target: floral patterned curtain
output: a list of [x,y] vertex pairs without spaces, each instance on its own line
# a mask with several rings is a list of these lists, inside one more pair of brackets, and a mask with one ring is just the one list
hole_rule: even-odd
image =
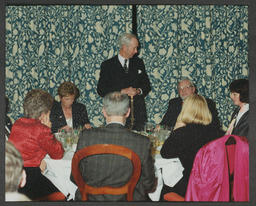
[[215,6],[173,5],[160,5],[148,6],[138,6],[138,35],[142,45],[141,54],[145,62],[147,70],[149,74],[153,89],[147,98],[147,106],[149,119],[159,123],[167,109],[169,100],[177,96],[177,83],[180,78],[185,76],[191,78],[197,86],[198,93],[215,101],[219,117],[225,129],[229,123],[231,114],[234,109],[229,94],[228,85],[235,79],[248,77],[248,6]]
[[[90,120],[95,127],[101,125],[104,121],[101,111],[101,100],[96,91],[96,87],[99,76],[101,62],[118,53],[117,40],[120,33],[132,31],[132,5],[92,6],[85,5],[67,6],[55,5],[53,6],[6,6],[6,94],[10,102],[10,111],[9,115],[13,121],[23,115],[22,104],[27,91],[33,88],[41,88],[47,90],[57,99],[57,87],[65,80],[73,81],[80,90],[80,96],[78,100],[86,105]],[[147,72],[151,82],[152,90],[146,98],[148,114],[148,121],[159,123],[167,108],[169,99],[177,96],[177,82],[182,75],[193,79],[197,87],[198,93],[215,100],[224,129],[228,125],[230,116],[233,109],[232,103],[229,97],[228,86],[235,78],[248,78],[248,6],[228,6],[162,5],[137,5],[137,26],[138,36],[141,46],[140,57],[144,60]]]
[[118,52],[117,43],[117,39],[120,33],[131,31],[132,13],[132,6],[89,6],[81,5],[79,6],[13,6],[7,7],[6,18],[6,44],[7,48],[6,57],[6,95],[9,99],[10,103],[10,116],[14,120],[23,115],[23,111],[22,106],[24,97],[29,90],[33,88],[41,88],[47,90],[57,99],[57,87],[64,81],[73,81],[80,90],[79,102],[84,103],[87,107],[89,118],[92,123],[97,126],[103,123],[103,117],[101,114],[101,100],[96,91],[96,85],[98,80],[101,62],[113,56]]

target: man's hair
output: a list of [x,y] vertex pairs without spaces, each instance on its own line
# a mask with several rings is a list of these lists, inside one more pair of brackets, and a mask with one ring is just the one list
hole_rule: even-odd
[[181,77],[177,84],[177,89],[179,89],[179,86],[180,82],[184,81],[185,80],[190,82],[190,86],[196,87],[194,86],[196,85],[192,82],[194,81],[192,80],[187,77]]
[[235,92],[240,94],[240,101],[244,103],[249,103],[249,81],[246,79],[236,79],[238,80],[234,80],[229,86],[230,93],[231,92]]
[[51,95],[47,92],[43,90],[39,89],[32,89],[32,90],[28,92],[25,98],[23,106],[24,110],[24,115],[27,119],[28,118],[38,119],[42,113],[46,113],[51,110],[52,105],[53,103],[53,99]]
[[128,112],[129,106],[129,99],[128,95],[124,94],[122,94],[119,92],[114,92],[107,94],[103,99],[103,107],[105,110],[107,114],[107,115],[112,116],[123,116]]
[[182,109],[177,119],[178,122],[182,122],[186,124],[193,123],[207,125],[212,122],[212,116],[207,103],[204,97],[197,94],[193,94],[186,98],[183,104]]
[[5,192],[15,192],[17,191],[21,180],[23,167],[23,161],[21,155],[11,142],[7,141],[6,140],[5,149]]
[[118,40],[119,46],[120,50],[124,44],[125,45],[128,46],[130,43],[132,38],[133,38],[137,39],[136,35],[129,33],[124,33],[120,35],[119,38],[119,42]]
[[75,95],[75,99],[78,98],[79,94],[79,91],[75,84],[71,83],[73,82],[67,81],[65,82],[63,82],[58,88],[58,95],[61,97],[63,97],[71,95]]

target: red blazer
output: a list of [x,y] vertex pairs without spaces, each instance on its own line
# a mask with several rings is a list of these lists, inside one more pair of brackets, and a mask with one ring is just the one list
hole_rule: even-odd
[[61,142],[58,141],[51,132],[50,128],[42,124],[39,120],[28,118],[20,118],[14,123],[9,137],[9,141],[13,143],[18,150],[20,152],[24,162],[24,167],[39,167],[41,161],[47,153],[52,159],[62,159],[64,152]]

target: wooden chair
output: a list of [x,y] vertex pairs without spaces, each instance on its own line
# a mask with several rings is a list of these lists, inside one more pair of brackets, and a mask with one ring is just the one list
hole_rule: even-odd
[[[130,149],[123,146],[116,145],[110,144],[95,144],[97,145],[92,145],[84,148],[76,152],[72,160],[72,175],[79,189],[81,194],[81,198],[83,201],[87,201],[87,194],[110,194],[114,195],[127,194],[127,201],[133,201],[133,193],[136,185],[140,177],[141,169],[141,162],[139,156],[134,152]],[[85,183],[83,178],[80,172],[79,165],[80,160],[89,156],[93,155],[97,155],[99,154],[114,154],[123,156],[131,160],[133,167],[133,172],[131,177],[129,181],[124,185],[120,187],[112,187],[108,186],[96,187],[91,186]]]
[[66,197],[63,193],[59,192],[56,192],[52,193],[46,196],[34,199],[32,200],[35,201],[67,201]]
[[176,202],[181,201],[185,201],[185,198],[182,196],[174,192],[169,192],[171,193],[166,193],[164,196],[164,200],[167,201],[175,201]]

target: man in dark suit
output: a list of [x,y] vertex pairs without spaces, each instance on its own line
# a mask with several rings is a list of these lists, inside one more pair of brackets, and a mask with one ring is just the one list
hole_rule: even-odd
[[[129,115],[130,110],[129,105],[129,100],[128,95],[118,92],[114,92],[106,95],[103,100],[103,114],[106,120],[107,125],[105,127],[95,128],[88,130],[83,130],[79,138],[77,146],[77,151],[88,146],[98,144],[114,144],[124,146],[131,149],[140,157],[141,163],[141,176],[135,188],[133,197],[134,201],[143,201],[147,200],[147,193],[154,190],[156,182],[155,177],[154,166],[151,154],[151,147],[149,139],[146,137],[133,132],[124,127],[126,119]],[[133,169],[129,159],[115,155],[96,155],[85,159],[80,162],[80,169],[85,182],[90,185],[95,186],[107,186],[118,187],[124,185],[130,178]],[[88,195],[88,199],[91,201],[125,201],[126,199],[125,195]],[[81,200],[81,196],[79,190],[76,190],[75,200]],[[74,183],[73,177],[70,178]]]
[[[192,81],[188,78],[184,78],[180,81],[179,81],[177,89],[178,89],[179,97],[170,100],[169,103],[167,111],[164,116],[161,122],[160,121],[160,125],[165,125],[171,128],[173,128],[174,127],[178,116],[182,108],[182,105],[185,98],[196,92],[196,88]],[[220,122],[218,116],[218,114],[215,103],[210,99],[206,98],[207,103],[212,115],[212,124],[219,128],[221,127]],[[159,124],[157,127],[159,128]]]
[[[128,118],[126,123],[126,127],[131,128],[135,130],[144,130],[144,125],[147,120],[147,116],[145,103],[144,99],[151,90],[150,82],[145,70],[145,66],[143,60],[134,55],[138,52],[137,49],[139,44],[136,36],[132,34],[126,33],[120,36],[119,41],[119,48],[120,46],[119,54],[105,61],[101,64],[101,68],[100,75],[97,87],[97,91],[100,96],[103,97],[107,94],[114,91],[119,91],[123,94],[127,94],[131,98],[133,98],[133,110],[134,110]],[[134,114],[134,123],[135,124],[131,125],[131,115]]]

